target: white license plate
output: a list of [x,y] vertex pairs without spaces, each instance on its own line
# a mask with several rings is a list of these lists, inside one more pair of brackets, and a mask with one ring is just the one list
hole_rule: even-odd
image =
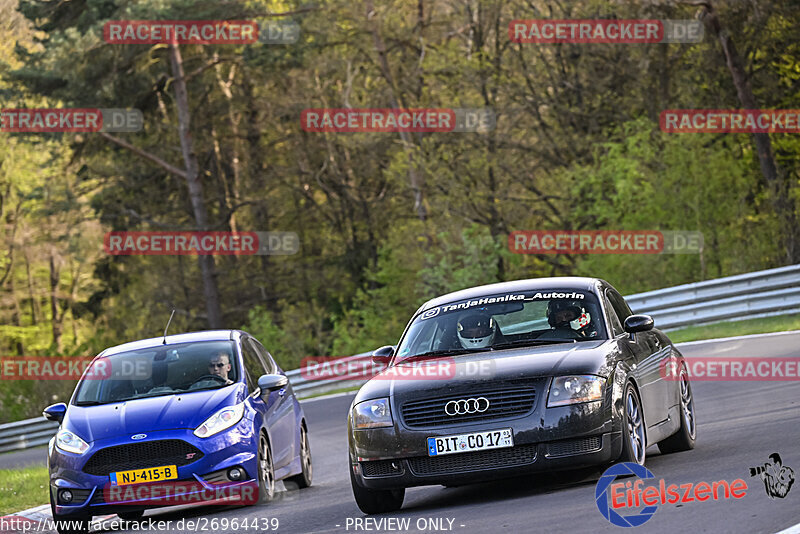
[[428,437],[427,442],[428,456],[435,456],[491,449],[513,447],[513,434],[511,428],[457,435],[435,437]]

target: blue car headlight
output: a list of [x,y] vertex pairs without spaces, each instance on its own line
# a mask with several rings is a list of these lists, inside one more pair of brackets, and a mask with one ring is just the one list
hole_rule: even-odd
[[75,434],[67,430],[62,430],[57,431],[56,438],[56,446],[63,451],[79,454],[83,454],[90,446],[81,438]]
[[205,421],[194,431],[194,435],[203,438],[211,436],[229,428],[236,424],[242,419],[244,412],[244,403],[240,403],[233,406],[223,408],[210,417]]
[[592,375],[575,375],[571,376],[560,376],[554,378],[548,397],[547,407],[561,406],[602,400],[603,392],[603,387],[606,381],[603,377]]
[[361,429],[385,427],[389,427],[393,426],[393,422],[390,409],[389,398],[380,398],[359,403],[354,406],[352,412],[352,423],[354,429]]

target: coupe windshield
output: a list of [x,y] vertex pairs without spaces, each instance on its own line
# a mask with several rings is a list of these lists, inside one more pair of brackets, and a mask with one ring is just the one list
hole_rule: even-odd
[[397,356],[398,361],[418,356],[476,352],[531,345],[555,343],[572,343],[606,338],[601,308],[595,295],[589,291],[557,290],[542,291],[535,290],[503,294],[488,295],[463,301],[457,301],[427,310],[414,321],[398,347]]
[[74,404],[79,405],[90,405],[111,403],[142,398],[224,387],[235,382],[239,373],[234,351],[236,347],[232,341],[207,341],[173,345],[159,346],[116,354],[95,360],[82,379]]

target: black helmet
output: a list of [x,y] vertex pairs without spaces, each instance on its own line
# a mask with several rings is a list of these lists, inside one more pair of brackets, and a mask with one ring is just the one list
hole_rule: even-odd
[[566,327],[570,328],[570,322],[580,317],[582,313],[582,308],[572,301],[561,299],[549,300],[547,311],[548,322],[552,328]]

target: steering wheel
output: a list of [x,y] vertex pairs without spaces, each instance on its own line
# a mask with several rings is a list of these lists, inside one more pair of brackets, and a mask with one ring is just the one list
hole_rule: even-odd
[[220,377],[222,376],[207,374],[199,377],[192,382],[189,386],[190,389],[194,384],[204,380],[211,379],[216,380],[224,384],[227,384],[227,379]]
[[536,339],[551,340],[581,340],[586,338],[581,333],[571,329],[571,328],[558,327],[551,330],[547,330]]

